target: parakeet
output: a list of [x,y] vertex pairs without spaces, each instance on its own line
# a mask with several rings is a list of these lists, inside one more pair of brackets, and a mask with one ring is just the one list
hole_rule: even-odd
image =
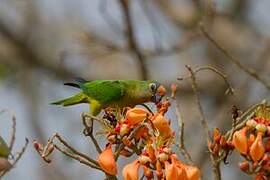
[[0,135],[0,157],[8,158],[8,157],[10,153],[9,147],[8,146],[2,137]]
[[77,79],[75,83],[65,83],[64,85],[72,86],[80,89],[83,91],[71,97],[61,100],[52,103],[52,104],[59,105],[68,106],[83,103],[90,103],[90,114],[95,116],[99,114],[101,110],[110,107],[114,108],[133,107],[136,105],[148,102],[158,103],[166,93],[166,89],[161,84],[156,81],[150,81],[128,80],[103,80],[87,81],[83,79]]

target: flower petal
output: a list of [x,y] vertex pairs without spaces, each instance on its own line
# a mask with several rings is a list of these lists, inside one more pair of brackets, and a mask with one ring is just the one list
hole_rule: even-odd
[[244,127],[244,128],[240,130],[235,132],[233,136],[233,144],[237,150],[241,153],[246,155],[248,150],[248,141],[246,135],[247,129],[248,131],[247,127]]
[[138,180],[139,176],[138,172],[140,164],[138,160],[135,160],[135,161],[131,163],[126,165],[123,169],[122,174],[124,178],[124,180]]
[[126,114],[126,120],[130,125],[134,125],[138,124],[144,120],[145,120],[148,115],[150,115],[150,113],[146,110],[142,108],[133,108],[129,110],[128,110]]
[[111,175],[117,175],[117,166],[112,149],[112,145],[110,143],[99,155],[97,160],[101,168],[107,173]]
[[250,155],[253,161],[255,161],[255,162],[261,159],[263,156],[265,152],[265,149],[263,145],[262,138],[263,133],[262,132],[258,132],[257,136],[255,140],[251,146],[250,149]]

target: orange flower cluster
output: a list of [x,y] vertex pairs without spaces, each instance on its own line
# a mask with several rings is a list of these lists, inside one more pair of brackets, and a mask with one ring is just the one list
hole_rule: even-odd
[[[217,157],[221,154],[224,152],[227,158],[228,153],[234,149],[234,147],[232,143],[230,141],[226,140],[225,136],[220,133],[219,129],[215,128],[213,131],[213,142],[208,142],[208,148],[211,152],[211,153]],[[226,161],[226,158],[223,160]]]
[[[175,134],[171,128],[170,123],[164,116],[170,106],[170,102],[167,100],[157,105],[157,111],[155,114],[145,109],[136,107],[128,110],[122,115],[107,115],[106,117],[111,117],[115,117],[116,123],[111,123],[110,128],[107,128],[107,136],[108,144],[98,158],[98,162],[101,168],[109,175],[117,175],[117,165],[116,160],[118,156],[129,157],[135,153],[137,156],[136,160],[131,163],[126,165],[122,170],[122,174],[125,180],[135,180],[139,179],[139,169],[142,168],[144,176],[148,179],[153,179],[155,176],[157,179],[176,180],[198,180],[200,177],[200,172],[198,168],[194,166],[190,166],[183,163],[177,158],[176,154],[172,152],[171,148],[172,142],[173,144]],[[110,118],[110,122],[113,120]]]
[[270,178],[270,108],[264,104],[256,109],[254,117],[246,122],[246,126],[239,130],[234,133],[232,142],[235,148],[241,155],[245,157],[245,161],[239,163],[240,169],[249,174],[255,174],[257,180],[265,180]]

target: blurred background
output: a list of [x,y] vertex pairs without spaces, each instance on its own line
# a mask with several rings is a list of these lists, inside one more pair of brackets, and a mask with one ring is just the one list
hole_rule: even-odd
[[[202,168],[205,179],[211,179],[209,162],[204,135],[200,125],[194,97],[189,81],[178,82],[176,78],[188,73],[184,65],[190,65],[194,68],[204,65],[210,65],[225,73],[235,89],[235,97],[223,94],[227,88],[221,78],[210,72],[200,72],[198,79],[203,106],[211,128],[218,127],[223,131],[231,127],[231,105],[236,105],[243,110],[255,103],[269,97],[270,93],[263,85],[245,73],[231,62],[214,46],[203,35],[198,28],[198,23],[204,21],[207,28],[212,36],[227,50],[245,65],[254,69],[265,79],[270,82],[269,74],[270,64],[270,21],[269,14],[270,0],[123,0],[21,0],[0,0],[0,108],[14,111],[17,118],[17,134],[15,150],[22,146],[26,137],[45,143],[54,132],[59,132],[75,147],[93,157],[97,156],[93,146],[86,139],[82,134],[82,127],[79,114],[88,110],[87,105],[81,105],[65,108],[49,105],[50,101],[71,95],[77,91],[68,87],[64,87],[63,83],[75,77],[82,77],[89,80],[98,79],[155,79],[169,87],[170,83],[177,82],[180,87],[177,100],[180,104],[185,123],[186,145],[197,165]],[[59,154],[55,155],[51,164],[45,164],[30,145],[20,162],[4,179],[58,180],[89,179],[104,179],[103,174],[82,165]],[[230,165],[222,165],[222,173],[223,179],[251,179],[238,169],[238,163],[241,158],[234,153],[229,159]],[[9,136],[10,126],[9,116],[5,114],[1,116],[1,129],[0,133],[6,140]],[[175,130],[178,130],[173,106],[167,117],[171,119]],[[123,8],[123,2],[128,3],[128,9]],[[104,148],[103,138],[98,136],[98,138]],[[120,168],[126,160],[120,159]],[[173,149],[178,152],[177,146]]]

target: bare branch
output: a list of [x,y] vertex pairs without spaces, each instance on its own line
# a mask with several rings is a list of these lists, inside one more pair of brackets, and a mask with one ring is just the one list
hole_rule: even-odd
[[[83,114],[81,115],[82,117],[82,121],[85,128],[83,132],[85,136],[89,136],[94,144],[96,149],[98,153],[101,153],[102,151],[98,143],[93,134],[94,119],[93,118],[89,118],[89,116]],[[90,125],[88,124],[88,120],[90,120]]]
[[126,33],[130,50],[133,51],[133,52],[137,59],[139,64],[142,75],[142,79],[147,80],[149,77],[147,69],[145,62],[145,58],[141,51],[137,42],[136,37],[134,30],[133,23],[131,15],[130,7],[131,1],[121,0],[119,0],[119,2],[122,8],[124,16],[124,20],[126,27]]
[[56,145],[55,144],[55,148],[59,150],[61,152],[67,156],[69,156],[69,157],[78,161],[81,163],[86,165],[92,168],[103,171],[100,167],[97,166],[92,164],[93,163],[90,163],[81,157],[77,155],[70,153],[69,152],[62,149]]
[[[206,119],[204,113],[200,100],[198,89],[198,87],[194,71],[192,69],[190,66],[186,66],[186,67],[189,71],[191,76],[192,84],[192,88],[194,93],[196,97],[196,101],[200,116],[201,120],[201,123],[203,127],[207,141],[208,142],[206,143],[211,142],[210,133],[209,127]],[[212,168],[214,174],[215,180],[221,180],[220,162],[216,160],[213,154],[211,152],[210,155],[211,160]]]
[[[200,66],[202,67],[198,67],[198,68],[194,70],[195,75],[198,72],[205,70],[209,70],[214,72],[222,78],[226,84],[228,88],[228,91],[225,92],[228,92],[230,94],[234,94],[234,90],[231,85],[227,78],[227,76],[218,70],[214,67],[210,66]],[[182,80],[188,78],[192,77],[190,76],[192,75],[187,75],[189,76],[177,78],[178,80]]]
[[270,90],[270,84],[265,80],[257,74],[257,72],[253,69],[249,67],[247,67],[243,64],[238,59],[233,56],[223,47],[212,37],[206,29],[204,25],[201,23],[199,26],[201,31],[208,40],[212,43],[233,63],[245,72],[255,79],[261,83],[269,90]]

